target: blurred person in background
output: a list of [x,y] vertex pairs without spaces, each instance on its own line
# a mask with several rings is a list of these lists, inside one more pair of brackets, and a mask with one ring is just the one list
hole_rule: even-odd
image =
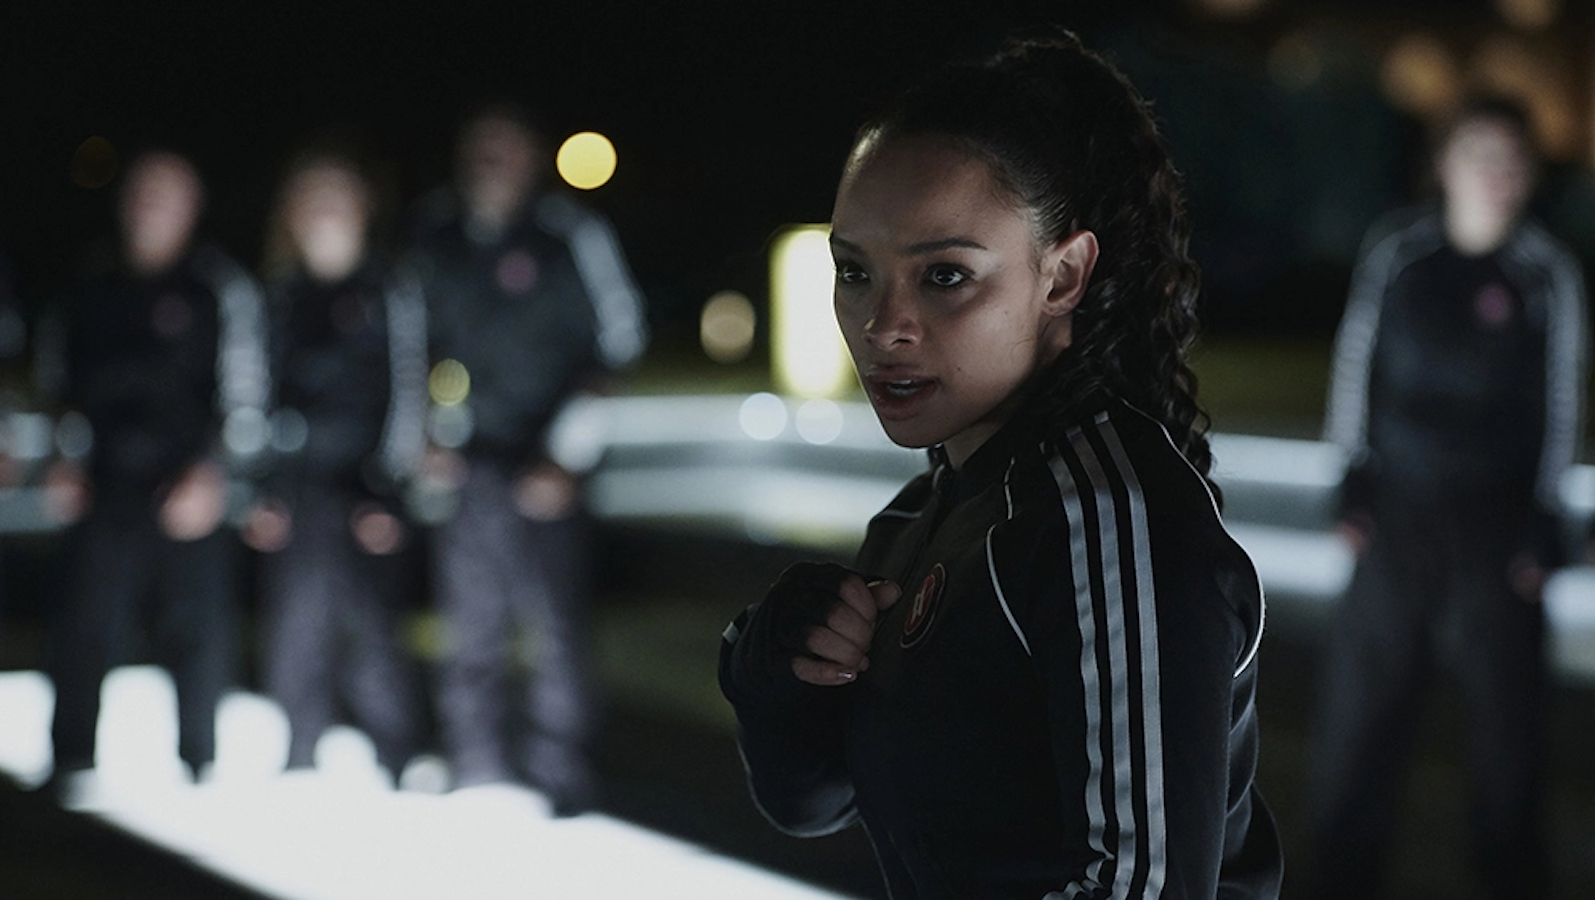
[[1457,679],[1468,711],[1473,855],[1491,897],[1544,897],[1548,890],[1548,855],[1541,808],[1548,694],[1542,588],[1551,569],[1563,563],[1559,485],[1576,458],[1586,371],[1586,302],[1582,276],[1573,255],[1526,214],[1538,164],[1530,120],[1505,98],[1470,99],[1443,134],[1433,157],[1442,200],[1376,225],[1365,244],[1336,343],[1325,435],[1349,455],[1341,493],[1341,527],[1358,560],[1329,643],[1314,750],[1313,796],[1321,897],[1379,897],[1403,769],[1431,665],[1443,662]]
[[378,761],[395,780],[419,747],[419,679],[399,640],[399,553],[413,534],[403,515],[402,491],[416,473],[425,446],[426,314],[418,284],[394,272],[371,245],[375,191],[352,152],[312,148],[289,164],[271,218],[266,262],[273,401],[273,452],[244,538],[263,553],[262,675],[265,690],[285,709],[290,727],[289,769],[311,768],[317,741],[345,709],[374,743]]
[[[466,120],[457,147],[456,185],[424,201],[413,249],[427,298],[437,418],[428,470],[457,489],[458,508],[437,530],[434,578],[446,630],[438,696],[440,724],[456,787],[526,780],[546,793],[558,814],[574,814],[591,803],[595,786],[584,748],[595,715],[585,627],[588,567],[580,501],[580,476],[596,459],[592,441],[561,440],[584,391],[602,376],[635,362],[647,340],[643,305],[608,221],[548,184],[551,158],[544,136],[519,108],[487,106]],[[523,701],[514,700],[516,626],[536,634],[535,675]]]
[[17,285],[17,274],[9,258],[0,251],[0,487],[14,485],[19,477],[11,443],[10,416],[25,409],[31,387],[28,383],[28,318]]
[[132,650],[149,646],[174,679],[178,704],[180,757],[194,776],[213,761],[215,712],[220,695],[233,676],[236,652],[234,574],[236,536],[225,526],[229,477],[261,451],[267,383],[262,302],[258,285],[216,246],[194,240],[205,197],[199,174],[190,161],[169,151],[143,153],[127,167],[117,206],[120,242],[66,297],[42,339],[37,377],[60,417],[57,440],[61,455],[46,475],[47,512],[62,523],[70,523],[47,663],[56,694],[53,726],[55,785],[94,765],[101,682],[111,667],[128,662]]
[[[15,272],[8,257],[0,251],[0,490],[14,488],[23,475],[14,443],[16,439],[13,416],[21,409],[17,378],[16,361],[25,355],[26,329],[20,303],[15,291]],[[10,586],[10,565],[4,544],[0,542],[0,628],[3,628],[6,611],[6,596]]]

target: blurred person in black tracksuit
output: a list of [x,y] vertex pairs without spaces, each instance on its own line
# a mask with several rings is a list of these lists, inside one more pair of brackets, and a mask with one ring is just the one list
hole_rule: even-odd
[[374,197],[371,182],[351,155],[340,150],[309,149],[288,167],[273,216],[267,264],[274,402],[272,463],[261,481],[262,497],[250,517],[245,540],[263,552],[263,681],[267,692],[284,706],[290,725],[289,769],[310,768],[318,738],[339,719],[340,701],[375,744],[378,761],[395,778],[417,749],[419,684],[397,630],[398,567],[395,555],[409,540],[402,507],[402,491],[417,469],[425,446],[426,312],[418,284],[385,266],[370,244]]
[[[12,417],[19,409],[19,399],[14,390],[18,385],[16,361],[25,355],[26,327],[19,300],[15,292],[15,274],[10,260],[0,252],[0,488],[14,487],[21,476]],[[6,596],[9,589],[9,560],[4,546],[0,544],[0,627],[3,627],[6,611]]]
[[[643,306],[608,222],[545,184],[550,155],[541,135],[518,109],[489,107],[466,122],[458,146],[456,190],[425,202],[413,251],[428,301],[433,368],[434,441],[442,446],[428,464],[458,485],[458,509],[438,530],[435,576],[448,639],[440,674],[439,709],[443,737],[457,787],[527,778],[545,791],[559,813],[575,813],[592,800],[593,783],[583,748],[594,715],[584,626],[587,565],[579,499],[579,475],[595,460],[582,441],[563,441],[582,392],[596,379],[637,359],[647,342]],[[538,638],[534,680],[523,703],[510,701],[514,626],[534,626]]]
[[133,160],[119,193],[120,247],[68,295],[43,339],[37,376],[61,416],[57,442],[63,457],[47,473],[46,499],[51,515],[73,524],[66,537],[62,592],[54,623],[48,666],[56,691],[53,737],[57,781],[93,766],[101,681],[111,667],[128,661],[135,634],[147,634],[156,657],[173,675],[178,699],[180,756],[195,776],[214,759],[214,712],[235,666],[234,535],[224,525],[230,475],[263,449],[267,378],[261,297],[255,281],[219,248],[193,239],[203,202],[203,187],[193,164],[172,152],[150,152]]
[[1342,529],[1359,558],[1329,646],[1315,749],[1314,796],[1322,897],[1378,897],[1400,777],[1429,667],[1438,659],[1456,676],[1468,709],[1468,759],[1472,773],[1473,855],[1491,897],[1545,897],[1549,848],[1540,822],[1548,692],[1541,590],[1548,573],[1563,562],[1560,482],[1575,460],[1586,368],[1585,295],[1579,266],[1570,252],[1525,215],[1537,164],[1529,120],[1504,99],[1470,100],[1442,138],[1435,159],[1443,200],[1376,227],[1365,245],[1337,340],[1326,432],[1349,456],[1342,492]]

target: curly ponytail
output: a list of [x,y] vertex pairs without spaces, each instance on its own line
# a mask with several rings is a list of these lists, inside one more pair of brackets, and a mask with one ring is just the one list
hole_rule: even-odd
[[1100,251],[1092,278],[1073,316],[1072,343],[1038,379],[1026,412],[1049,425],[1067,420],[1071,411],[1101,392],[1111,393],[1158,419],[1196,469],[1206,475],[1212,463],[1206,433],[1210,421],[1196,401],[1196,379],[1186,360],[1195,335],[1200,275],[1188,252],[1189,231],[1180,177],[1144,98],[1112,64],[1083,46],[1071,33],[1056,38],[1016,42],[985,63],[951,65],[904,97],[896,108],[865,127],[861,140],[896,134],[931,133],[947,137],[990,165],[999,185],[1035,217],[1038,242],[1048,246],[1081,229],[1095,233]]

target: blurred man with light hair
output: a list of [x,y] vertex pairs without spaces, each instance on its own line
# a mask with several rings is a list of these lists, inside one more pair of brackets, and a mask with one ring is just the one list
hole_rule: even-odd
[[[638,359],[648,338],[643,306],[608,221],[549,184],[551,155],[538,128],[515,106],[485,107],[466,121],[457,147],[456,185],[424,204],[412,260],[425,285],[438,408],[429,470],[457,487],[458,508],[437,530],[435,582],[448,637],[440,669],[439,720],[456,787],[527,780],[547,793],[557,814],[574,814],[592,803],[595,783],[584,752],[595,709],[586,642],[586,543],[580,505],[580,477],[595,462],[592,440],[568,440],[584,387]],[[510,699],[517,683],[513,640],[523,630],[536,635],[535,675],[522,702]]]

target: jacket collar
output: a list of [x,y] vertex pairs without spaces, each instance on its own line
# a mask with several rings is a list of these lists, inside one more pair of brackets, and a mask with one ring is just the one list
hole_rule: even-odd
[[1014,416],[969,456],[961,467],[954,469],[943,445],[937,445],[930,450],[933,467],[933,482],[938,491],[954,503],[960,502],[1002,482],[1016,453],[1023,443],[1035,441],[1035,432],[1029,419],[1023,416]]

